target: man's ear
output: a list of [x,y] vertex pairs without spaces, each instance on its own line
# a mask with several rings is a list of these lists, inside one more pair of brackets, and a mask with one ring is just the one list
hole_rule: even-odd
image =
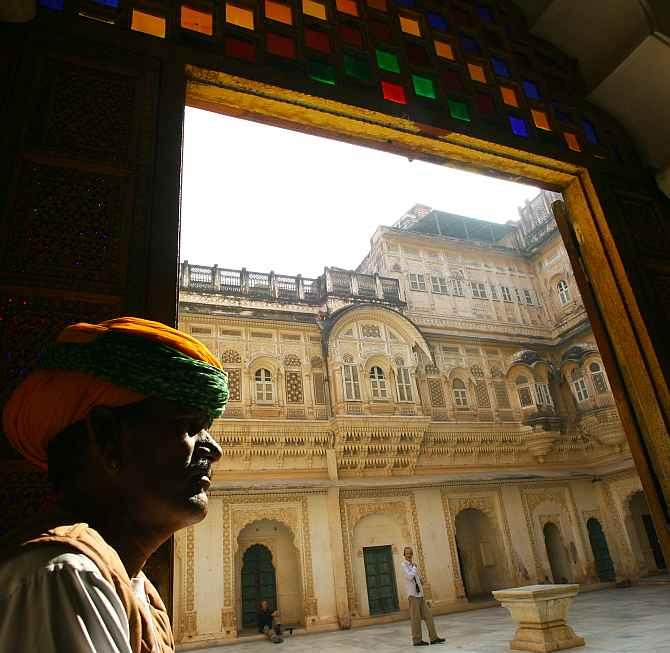
[[121,430],[121,423],[112,410],[103,406],[95,406],[86,418],[86,425],[90,444],[93,450],[110,473],[114,474],[118,473],[122,463]]

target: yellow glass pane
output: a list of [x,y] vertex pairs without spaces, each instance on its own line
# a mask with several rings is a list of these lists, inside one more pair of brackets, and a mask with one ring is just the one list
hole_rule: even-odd
[[336,7],[339,12],[347,14],[354,16],[358,16],[358,10],[356,0],[336,0]]
[[468,69],[471,79],[483,83],[487,83],[485,71],[483,67],[479,65],[468,63]]
[[229,3],[226,3],[225,16],[227,23],[250,30],[254,30],[254,15],[252,10],[246,7],[241,6]]
[[534,123],[537,128],[542,129],[547,131],[551,131],[547,115],[544,111],[539,110],[535,109],[531,109],[531,113]]
[[164,18],[133,9],[131,23],[131,29],[135,31],[141,32],[162,38],[165,38],[166,30],[166,22]]
[[204,12],[182,4],[181,8],[180,23],[181,27],[193,31],[209,35],[213,35],[213,17],[211,13]]
[[419,37],[421,37],[421,29],[418,20],[405,16],[399,16],[400,24],[401,29],[404,33]]
[[564,137],[567,144],[570,149],[577,152],[581,152],[582,150],[576,135],[570,132],[564,132]]
[[326,9],[325,5],[321,3],[314,0],[303,0],[302,5],[304,14],[326,21]]
[[506,86],[501,86],[500,89],[502,98],[504,103],[510,106],[518,108],[519,105],[516,93],[514,89]]
[[290,6],[271,0],[266,0],[265,5],[265,14],[266,18],[289,25],[293,25],[292,9]]
[[452,46],[448,43],[444,41],[439,40],[435,40],[434,44],[436,55],[442,58],[448,59],[453,61],[455,58]]

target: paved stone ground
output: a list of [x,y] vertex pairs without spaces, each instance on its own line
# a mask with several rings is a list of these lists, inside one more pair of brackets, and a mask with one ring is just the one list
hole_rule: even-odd
[[[209,653],[344,653],[407,653],[425,650],[435,653],[506,653],[510,651],[508,643],[516,629],[505,608],[491,608],[474,611],[440,616],[435,619],[438,631],[448,642],[430,649],[411,647],[408,621],[349,630],[290,636],[281,644],[273,644],[267,641],[252,641],[200,650]],[[587,653],[670,653],[670,582],[655,585],[597,591],[578,596],[572,606],[569,621],[576,633],[586,638],[586,647],[571,650]]]

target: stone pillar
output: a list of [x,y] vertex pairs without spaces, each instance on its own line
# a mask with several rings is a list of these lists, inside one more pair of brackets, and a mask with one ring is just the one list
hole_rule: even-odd
[[333,566],[333,574],[337,617],[341,629],[349,629],[351,625],[351,617],[348,598],[346,578],[344,548],[340,510],[339,488],[332,487],[328,489],[327,501],[328,505],[328,518]]

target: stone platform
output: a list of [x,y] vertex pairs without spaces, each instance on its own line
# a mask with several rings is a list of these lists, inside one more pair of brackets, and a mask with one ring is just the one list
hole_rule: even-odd
[[[670,653],[670,627],[667,608],[670,604],[670,584],[659,584],[648,586],[637,586],[625,589],[609,589],[577,595],[570,611],[570,623],[576,632],[586,640],[586,645],[574,650],[580,653]],[[409,623],[405,621],[344,631],[288,636],[283,644],[272,644],[266,640],[242,642],[198,650],[209,653],[335,653],[408,653],[425,649],[412,647],[410,641]],[[510,653],[509,642],[516,626],[506,609],[499,607],[435,617],[438,632],[448,641],[444,644],[427,649],[431,653]]]

